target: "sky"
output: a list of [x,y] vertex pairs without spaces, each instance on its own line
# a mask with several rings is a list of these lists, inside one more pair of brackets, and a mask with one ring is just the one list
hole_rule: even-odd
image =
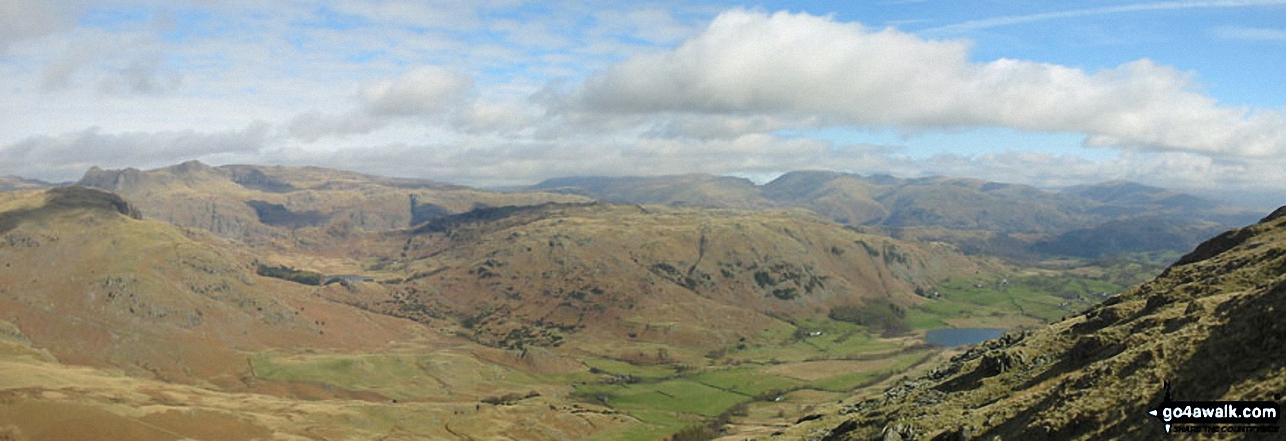
[[1074,2],[899,0],[734,3],[721,1],[643,2],[471,1],[3,0],[0,11],[0,173],[57,182],[76,180],[90,167],[151,169],[194,159],[211,164],[310,165],[487,187],[517,186],[565,176],[640,176],[705,173],[748,177],[761,183],[790,170],[819,169],[909,177],[947,175],[1053,188],[1126,179],[1270,208],[1286,200],[1286,0],[1078,1]]

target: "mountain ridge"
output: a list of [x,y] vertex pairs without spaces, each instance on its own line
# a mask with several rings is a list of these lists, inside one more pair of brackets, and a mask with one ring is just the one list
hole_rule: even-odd
[[521,205],[553,201],[570,202],[587,200],[579,197],[540,193],[500,194],[426,180],[381,177],[325,168],[240,165],[209,166],[194,160],[147,171],[131,168],[119,170],[89,169],[79,184],[116,192],[139,207],[146,216],[180,225],[202,228],[222,236],[255,243],[269,243],[292,238],[292,230],[307,227],[321,230],[324,237],[403,228],[436,216],[467,211],[482,206]]

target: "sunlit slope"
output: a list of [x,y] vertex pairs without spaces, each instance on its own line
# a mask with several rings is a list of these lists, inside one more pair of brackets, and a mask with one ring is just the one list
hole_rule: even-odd
[[[241,387],[248,368],[243,351],[271,347],[305,346],[322,348],[365,347],[410,335],[404,322],[317,300],[299,285],[256,276],[251,258],[219,246],[195,231],[192,238],[166,223],[138,219],[137,211],[114,194],[81,187],[66,187],[14,196],[0,207],[0,319],[14,325],[36,347],[42,348],[65,363],[119,368],[133,374],[184,382],[210,382],[229,387]],[[325,333],[335,328],[362,332]]]
[[1280,209],[1260,223],[1228,232],[1202,244],[1156,279],[1074,317],[1026,335],[1017,334],[983,344],[922,376],[899,383],[878,398],[846,408],[843,425],[833,419],[830,439],[866,439],[891,431],[903,437],[949,439],[999,436],[1006,439],[1166,439],[1162,424],[1146,413],[1164,399],[1163,382],[1170,381],[1174,400],[1278,400],[1286,385],[1286,358],[1281,357],[1286,328],[1280,313],[1286,309],[1286,209]]
[[[452,401],[382,400],[325,397],[322,388],[317,388],[315,397],[304,399],[268,393],[221,390],[125,375],[116,370],[61,364],[41,350],[33,349],[22,336],[0,321],[0,439],[17,441],[56,440],[63,441],[132,440],[136,441],[197,439],[238,441],[253,439],[294,440],[334,440],[507,439],[581,439],[595,433],[617,431],[633,420],[626,415],[564,403],[547,391],[551,388],[535,386],[546,394],[508,406],[477,405],[476,397]],[[477,373],[492,374],[493,365]]]

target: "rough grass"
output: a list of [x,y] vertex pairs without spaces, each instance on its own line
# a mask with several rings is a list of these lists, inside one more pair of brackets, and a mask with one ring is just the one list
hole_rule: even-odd
[[638,364],[617,360],[602,358],[594,358],[592,357],[581,360],[585,365],[609,374],[620,375],[627,375],[641,379],[660,379],[674,376],[676,372],[673,366],[665,364]]
[[352,391],[374,392],[393,399],[408,400],[444,399],[454,394],[465,394],[479,397],[490,394],[525,391],[527,387],[540,384],[540,381],[526,374],[509,368],[485,363],[466,355],[439,352],[428,355],[402,354],[297,354],[287,355],[271,352],[257,354],[250,359],[255,376],[263,379],[321,384]]
[[603,402],[615,409],[625,412],[643,423],[642,427],[633,427],[629,432],[615,435],[605,435],[598,439],[622,439],[629,440],[656,439],[716,416],[734,405],[746,401],[749,397],[702,384],[690,379],[674,379],[657,382],[616,385],[590,384],[577,387],[576,395],[590,402]]
[[750,397],[756,397],[773,390],[783,391],[802,385],[802,381],[769,373],[760,368],[735,368],[706,372],[690,377],[695,381],[704,385]]
[[880,369],[870,369],[844,373],[828,378],[810,383],[810,388],[826,391],[839,392],[849,392],[856,388],[867,385],[904,371],[923,360],[936,351],[930,350],[922,350],[899,355],[888,360],[888,366]]

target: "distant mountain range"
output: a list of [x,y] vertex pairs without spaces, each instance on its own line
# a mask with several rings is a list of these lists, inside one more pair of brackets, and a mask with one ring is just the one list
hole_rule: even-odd
[[1186,250],[1202,239],[1233,225],[1243,225],[1257,218],[1254,211],[1166,189],[1119,181],[1055,190],[961,178],[936,177],[905,179],[882,175],[867,176],[827,171],[800,171],[787,173],[761,186],[746,179],[703,175],[611,178],[597,177],[552,179],[525,189],[580,195],[610,202],[665,204],[750,209],[775,208],[805,208],[849,226],[878,227],[897,237],[952,242],[968,252],[1024,257],[1039,254],[1091,257],[1135,251]]
[[550,202],[586,202],[589,198],[551,193],[497,193],[430,181],[381,177],[315,167],[284,167],[239,165],[211,166],[194,161],[146,171],[136,169],[110,170],[91,168],[77,184],[114,192],[139,207],[145,217],[208,230],[225,237],[249,241],[265,241],[288,236],[290,231],[300,228],[315,228],[333,236],[360,231],[377,231],[409,227],[434,217],[465,212],[480,207],[526,205]]

